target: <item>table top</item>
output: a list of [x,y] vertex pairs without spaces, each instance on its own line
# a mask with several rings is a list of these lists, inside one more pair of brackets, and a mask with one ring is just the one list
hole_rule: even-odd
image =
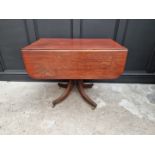
[[89,38],[85,39],[83,38],[77,39],[59,38],[42,38],[38,40],[27,46],[22,49],[22,51],[27,50],[68,50],[66,51],[70,50],[74,51],[75,50],[104,50],[109,51],[107,50],[114,51],[112,50],[123,51],[127,51],[127,48],[126,48],[118,43],[111,39],[98,39],[100,38],[88,39]]
[[42,38],[27,46],[22,49],[22,54],[24,61],[25,66],[28,73],[32,78],[37,79],[95,79],[114,79],[119,77],[123,73],[126,61],[127,53],[127,48],[123,47],[118,43],[111,39],[75,39],[53,38]]

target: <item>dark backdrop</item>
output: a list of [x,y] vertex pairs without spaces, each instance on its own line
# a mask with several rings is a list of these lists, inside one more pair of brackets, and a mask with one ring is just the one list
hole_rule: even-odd
[[[1,18],[0,23],[0,80],[26,81],[33,81],[27,75],[24,69],[23,61],[22,61],[20,49],[26,45],[29,44],[39,38],[44,37],[53,37],[60,38],[58,37],[69,38],[112,38],[128,48],[129,52],[125,71],[123,75],[118,79],[110,82],[126,82],[130,83],[134,82],[141,83],[155,83],[155,24],[155,20],[122,20],[112,19],[108,20],[96,19],[81,19],[83,20],[75,19],[76,20],[68,19],[59,19],[57,20],[53,19],[49,20],[41,19],[34,20],[28,19],[29,20],[17,19],[12,19],[2,20]],[[100,81],[104,83],[104,80]]]

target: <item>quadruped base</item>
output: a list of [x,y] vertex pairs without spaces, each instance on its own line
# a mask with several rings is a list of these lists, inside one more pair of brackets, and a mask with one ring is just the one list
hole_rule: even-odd
[[52,102],[53,103],[53,107],[56,107],[54,106],[60,103],[65,99],[68,97],[74,86],[76,86],[77,87],[82,98],[90,105],[91,105],[92,109],[95,109],[97,106],[97,104],[86,94],[84,89],[87,88],[92,88],[93,86],[93,84],[87,84],[82,81],[84,80],[69,80],[69,82],[67,83],[58,83],[58,86],[64,88],[65,88],[65,90],[63,94]]

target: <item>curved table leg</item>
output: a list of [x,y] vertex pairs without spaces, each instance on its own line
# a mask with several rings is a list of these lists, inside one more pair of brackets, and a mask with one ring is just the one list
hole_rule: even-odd
[[64,93],[59,97],[52,102],[53,103],[53,107],[57,104],[64,100],[70,93],[73,87],[73,84],[72,80],[70,80]]
[[83,98],[87,103],[91,105],[94,110],[97,106],[97,104],[90,98],[89,97],[85,92],[84,89],[83,81],[82,80],[78,80],[80,81],[77,81],[77,86],[80,93]]

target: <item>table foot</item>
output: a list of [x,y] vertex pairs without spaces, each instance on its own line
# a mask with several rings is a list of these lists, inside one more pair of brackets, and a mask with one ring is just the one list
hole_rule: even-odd
[[[74,81],[70,80],[67,85],[67,87],[63,94],[59,97],[53,101],[53,107],[55,107],[55,105],[59,103],[65,99],[67,98],[71,91],[73,87],[73,82]],[[62,86],[62,85],[61,84],[61,86]]]
[[[84,85],[82,80],[78,80],[77,82],[77,86],[80,93],[80,94],[87,103],[92,106],[92,107],[94,110],[97,106],[97,104],[90,98],[89,97],[85,92],[84,90],[84,86],[86,86],[85,83]],[[87,84],[87,86],[88,86],[88,85]],[[90,88],[90,85],[89,86]],[[91,86],[92,88],[92,85]]]

